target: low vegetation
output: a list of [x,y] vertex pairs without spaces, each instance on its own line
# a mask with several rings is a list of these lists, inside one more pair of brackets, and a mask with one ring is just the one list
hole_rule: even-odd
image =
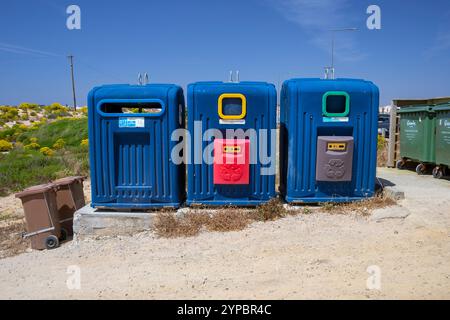
[[[211,210],[204,209],[195,209],[184,215],[178,217],[174,211],[164,211],[157,213],[153,229],[158,236],[166,238],[187,237],[192,237],[198,235],[202,230],[224,232],[245,230],[251,223],[274,221],[288,216],[313,214],[313,210],[307,207],[299,208],[299,210],[286,210],[282,202],[278,199],[274,199],[263,205],[259,206],[255,209],[248,209],[228,207]],[[322,206],[322,210],[314,210],[314,212],[324,212],[330,214],[355,214],[363,216],[368,216],[374,209],[392,206],[396,204],[395,200],[379,195],[375,197],[361,201],[341,204],[327,203]]]
[[361,214],[363,216],[368,216],[375,209],[383,208],[395,205],[396,201],[390,197],[386,197],[380,194],[372,198],[365,200],[348,203],[327,203],[323,206],[323,210],[331,214],[348,214],[354,212]]
[[388,147],[388,143],[386,139],[380,135],[378,137],[378,143],[377,150],[378,148],[377,157],[377,165],[380,167],[385,167],[387,162]]
[[0,152],[7,152],[13,149],[13,147],[12,143],[9,142],[5,140],[0,140]]
[[25,223],[24,219],[13,219],[12,217],[0,216],[0,259],[10,257],[25,252],[30,246],[30,239],[23,239],[21,235],[26,229]]
[[198,235],[203,230],[226,232],[231,231],[237,231],[245,229],[251,220],[245,210],[229,207],[216,210],[215,212],[211,214],[198,210],[194,210],[181,217],[177,217],[175,212],[158,212],[154,225],[154,229],[157,235],[161,237],[171,238],[180,237],[190,237]]
[[37,125],[26,128],[18,126],[0,131],[0,139],[9,143],[0,143],[7,152],[0,154],[0,195],[4,195],[21,190],[29,186],[44,183],[54,179],[70,175],[88,175],[88,165],[87,118],[81,118],[70,118],[62,119],[51,122],[41,122]]

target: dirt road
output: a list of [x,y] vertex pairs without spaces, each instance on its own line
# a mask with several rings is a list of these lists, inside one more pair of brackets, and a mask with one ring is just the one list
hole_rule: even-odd
[[[418,176],[414,173],[380,168],[379,176],[392,182],[406,192],[406,200],[400,201],[400,207],[387,209],[410,213],[407,218],[376,221],[372,218],[353,215],[333,215],[320,212],[295,216],[268,223],[256,223],[242,232],[218,233],[204,232],[199,237],[175,239],[157,239],[150,233],[112,239],[90,240],[67,244],[54,251],[27,253],[0,261],[0,298],[34,299],[39,298],[83,299],[87,298],[152,299],[301,299],[305,298],[334,299],[354,298],[359,299],[411,298],[415,299],[450,298],[450,181],[438,181],[428,176]],[[67,280],[76,279],[66,272],[70,270],[80,271],[80,289],[73,289],[77,282],[68,281],[72,289],[67,288]],[[376,271],[371,277],[367,269]]]

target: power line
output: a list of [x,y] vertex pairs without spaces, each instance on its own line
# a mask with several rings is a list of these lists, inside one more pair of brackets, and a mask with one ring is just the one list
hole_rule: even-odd
[[127,80],[125,80],[120,76],[110,71],[109,72],[105,72],[102,70],[98,68],[93,66],[82,59],[78,58],[78,64],[80,64],[88,69],[89,69],[100,75],[102,75],[106,77],[114,79],[117,81],[123,82],[127,82]]

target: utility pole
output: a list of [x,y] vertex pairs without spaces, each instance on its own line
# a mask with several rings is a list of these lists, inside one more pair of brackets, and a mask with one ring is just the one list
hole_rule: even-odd
[[72,87],[73,97],[74,109],[76,112],[77,105],[76,101],[75,84],[74,75],[73,58],[74,57],[73,55],[69,55],[68,57],[70,61],[71,73]]

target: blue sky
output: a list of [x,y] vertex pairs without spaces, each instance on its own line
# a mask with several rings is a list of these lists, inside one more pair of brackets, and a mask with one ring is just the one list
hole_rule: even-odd
[[[240,70],[241,80],[261,80],[271,82],[278,86],[284,80],[294,77],[323,77],[323,67],[330,64],[331,33],[326,31],[333,28],[356,27],[359,31],[336,33],[336,76],[341,77],[363,78],[375,82],[380,88],[382,105],[389,104],[393,98],[416,98],[440,96],[450,96],[450,4],[448,0],[254,0],[183,0],[148,1],[140,0],[71,0],[1,1],[0,9],[0,104],[17,104],[23,102],[72,104],[69,65],[66,56],[71,52],[75,57],[75,72],[78,103],[84,106],[88,92],[93,86],[110,83],[137,83],[137,72],[149,72],[151,82],[176,83],[185,87],[188,83],[201,80],[227,80],[229,70]],[[81,30],[67,30],[66,25],[66,9],[71,3],[81,7]],[[367,7],[372,4],[380,5],[383,25],[381,30],[367,30]]]

